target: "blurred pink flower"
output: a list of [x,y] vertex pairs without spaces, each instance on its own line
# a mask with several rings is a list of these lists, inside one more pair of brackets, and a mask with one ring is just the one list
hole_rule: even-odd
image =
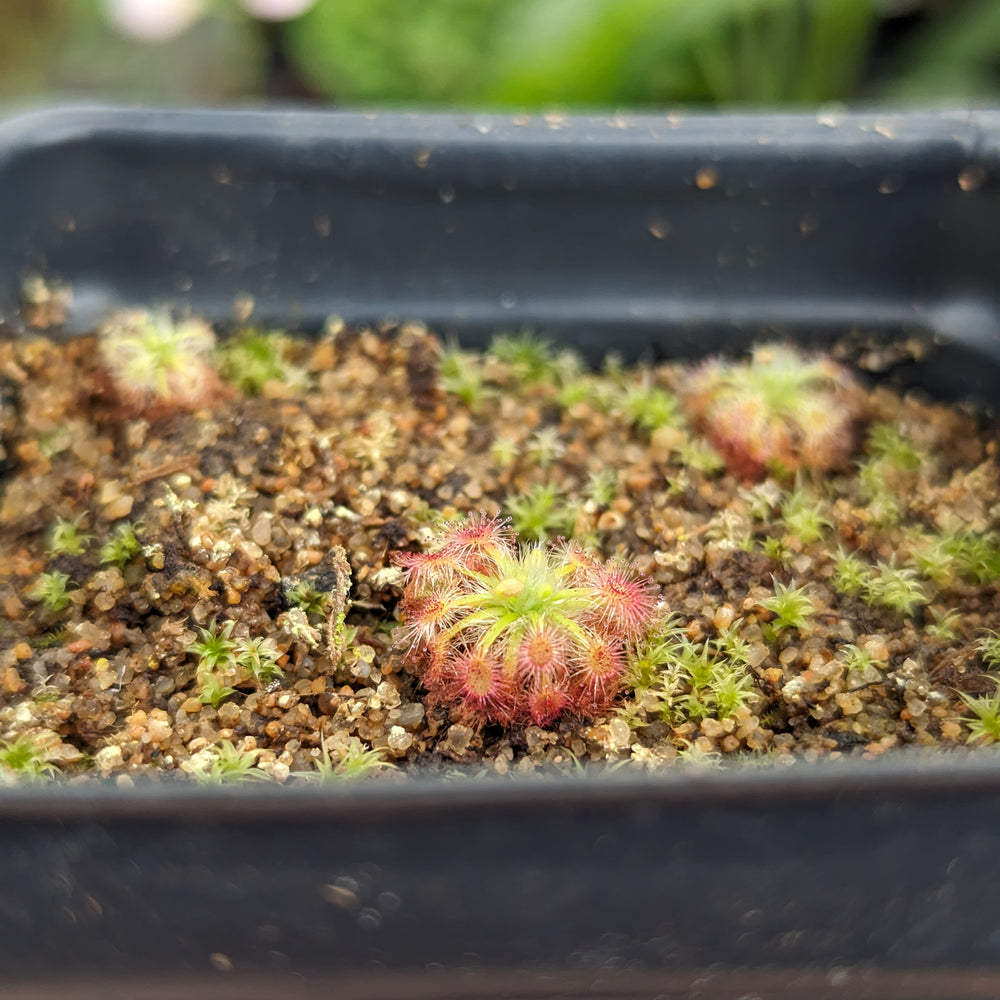
[[[107,18],[116,31],[135,40],[154,43],[167,41],[180,35],[200,19],[210,5],[206,0],[103,0]],[[315,4],[316,0],[240,0],[240,4],[249,16],[262,20],[283,21],[299,16]]]
[[203,11],[203,0],[103,0],[108,20],[119,33],[140,41],[149,42],[165,42],[181,34],[199,19]]

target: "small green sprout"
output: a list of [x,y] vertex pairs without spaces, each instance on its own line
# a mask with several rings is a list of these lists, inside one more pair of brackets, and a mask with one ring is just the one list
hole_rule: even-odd
[[751,518],[757,521],[769,522],[782,506],[783,491],[773,480],[768,479],[749,487],[745,487],[740,490],[740,497],[747,503],[747,511]]
[[841,547],[834,555],[834,568],[833,585],[839,593],[851,596],[863,593],[870,577],[870,568],[856,552],[847,552]]
[[958,627],[962,621],[962,617],[957,608],[945,611],[938,611],[932,610],[933,622],[927,624],[924,630],[926,635],[937,640],[948,641],[955,639],[958,633]]
[[894,611],[906,617],[912,617],[919,607],[928,603],[929,598],[913,569],[901,567],[879,561],[865,583],[863,594],[864,598],[869,605],[878,605]]
[[33,640],[32,647],[36,650],[42,650],[65,644],[68,633],[68,628],[61,626],[46,631]]
[[495,394],[495,390],[485,384],[481,362],[478,356],[460,349],[456,343],[451,342],[442,351],[439,364],[439,372],[442,386],[447,393],[455,396],[473,413],[478,412],[487,398]]
[[106,541],[99,551],[99,559],[102,564],[112,564],[123,570],[136,557],[142,552],[142,545],[136,537],[135,528],[130,522],[125,522],[117,527],[113,536]]
[[944,545],[945,552],[955,560],[959,574],[964,579],[975,584],[986,584],[1000,579],[1000,536],[995,532],[979,533],[967,530],[955,532],[945,536]]
[[236,664],[248,673],[258,684],[265,686],[285,675],[277,664],[282,654],[273,639],[261,637],[254,637],[238,640],[235,660]]
[[222,740],[217,744],[198,752],[180,766],[202,784],[213,785],[241,783],[250,780],[267,780],[267,775],[255,767],[262,750],[258,749],[241,750],[229,740]]
[[699,472],[705,476],[713,476],[725,470],[725,461],[716,449],[706,439],[699,437],[691,437],[684,442],[678,450],[678,459],[684,467]]
[[910,438],[903,434],[892,424],[883,422],[872,425],[867,433],[866,450],[873,460],[884,463],[893,469],[901,472],[919,470],[925,456],[916,447]]
[[328,598],[328,593],[318,590],[305,580],[299,580],[285,591],[285,597],[288,604],[305,612],[310,618],[325,617]]
[[506,469],[513,465],[519,456],[522,448],[516,439],[506,435],[499,435],[490,446],[490,453],[493,460],[499,468]]
[[583,488],[584,497],[598,508],[607,508],[612,504],[619,494],[618,474],[612,469],[603,468],[598,471],[592,472]]
[[791,560],[794,554],[792,550],[783,536],[767,536],[760,542],[762,550],[768,559],[783,566],[788,564]]
[[630,422],[639,428],[651,433],[656,430],[668,426],[678,426],[681,422],[679,402],[676,397],[658,386],[632,386],[626,392],[624,400],[624,410]]
[[29,781],[41,781],[51,778],[59,773],[55,764],[48,759],[48,752],[35,738],[28,734],[23,734],[13,739],[5,740],[0,744],[0,770],[6,778],[13,778]]
[[199,674],[199,689],[198,700],[205,704],[217,709],[223,702],[236,693],[234,688],[225,684],[219,676],[213,673]]
[[253,329],[244,329],[222,344],[217,351],[220,373],[228,382],[247,395],[259,396],[269,382],[277,382],[292,386],[301,385],[305,378],[304,373],[287,359],[292,340],[281,331],[264,331]]
[[508,497],[505,502],[515,532],[526,540],[535,542],[548,540],[558,536],[571,534],[573,525],[569,518],[564,496],[553,486],[546,484],[537,484],[522,495]]
[[796,537],[805,545],[820,540],[831,523],[823,514],[823,505],[805,488],[796,488],[787,498],[782,509],[782,516],[787,533]]
[[736,714],[754,695],[753,678],[744,670],[725,670],[717,673],[710,688],[716,716],[720,721]]
[[524,454],[531,462],[541,468],[546,468],[565,454],[565,445],[557,427],[547,426],[538,429],[526,442],[524,448]]
[[555,381],[558,371],[555,354],[551,342],[529,330],[525,330],[518,334],[510,333],[497,334],[493,339],[487,353],[497,360],[507,365],[516,381],[522,386],[550,380]]
[[195,654],[198,658],[198,674],[210,673],[220,668],[227,668],[234,665],[239,642],[231,636],[236,623],[230,620],[221,625],[214,622],[207,628],[199,629],[200,641],[193,642],[186,648],[187,652]]
[[75,556],[82,555],[86,550],[93,536],[78,531],[85,514],[81,514],[71,521],[58,516],[50,531],[47,553],[52,556],[65,555]]
[[965,720],[970,732],[966,742],[994,743],[1000,741],[1000,683],[992,696],[975,696],[965,693],[960,693],[960,697],[976,718]]
[[1000,633],[992,629],[979,638],[975,644],[977,650],[987,669],[992,670],[1000,668]]
[[351,737],[348,748],[337,756],[335,761],[324,744],[321,749],[320,755],[315,761],[315,770],[293,772],[294,777],[317,781],[322,784],[355,780],[369,774],[385,769],[395,769],[396,765],[385,760],[386,749],[382,748],[368,748],[356,737]]
[[606,379],[587,374],[583,374],[570,379],[561,386],[556,396],[556,401],[563,409],[567,410],[582,404],[597,412],[606,413],[612,409],[619,395],[619,390]]
[[735,714],[757,696],[748,667],[748,644],[738,636],[736,622],[714,640],[694,642],[686,634],[679,620],[668,617],[648,639],[639,644],[629,659],[630,681],[634,688],[637,704],[658,706],[654,709],[664,721],[672,725],[689,720],[698,721],[711,717],[723,719]]
[[882,528],[898,524],[903,514],[903,506],[900,497],[889,482],[885,463],[872,459],[859,463],[857,477],[860,493],[865,502],[866,516],[871,523]]
[[29,598],[38,602],[49,611],[55,613],[63,611],[70,602],[70,596],[72,592],[67,586],[70,581],[69,575],[59,571],[52,571],[40,574],[35,583],[26,593]]
[[856,553],[845,553],[841,548],[835,556],[835,570],[832,583],[839,593],[850,595],[858,595],[871,607],[884,607],[906,617],[912,617],[918,608],[928,603],[929,598],[914,569],[880,561],[873,566],[868,564]]
[[792,629],[802,630],[807,628],[815,610],[815,606],[803,588],[796,588],[793,584],[785,585],[774,579],[774,593],[772,597],[761,602],[761,606],[773,613],[775,617],[770,626],[777,632],[781,632]]
[[872,649],[868,646],[859,646],[853,643],[842,645],[838,659],[842,659],[849,676],[853,674],[859,674],[866,678],[872,677],[872,671],[880,672],[880,667],[884,665],[884,661],[877,657]]
[[921,574],[943,587],[951,586],[959,578],[973,584],[984,584],[1000,579],[1000,539],[995,532],[980,533],[968,530],[956,530],[936,536],[932,535],[917,536],[917,549],[913,557],[913,563]]
[[858,465],[858,482],[869,520],[877,526],[889,526],[900,522],[904,509],[905,484],[912,480],[912,475],[920,469],[926,458],[911,441],[890,423],[877,423],[870,428],[866,440],[866,450],[869,457]]

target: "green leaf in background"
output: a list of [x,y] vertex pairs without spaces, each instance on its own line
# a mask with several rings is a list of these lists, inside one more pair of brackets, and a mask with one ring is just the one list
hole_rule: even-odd
[[311,84],[333,99],[340,101],[443,102],[468,100],[479,91],[490,41],[497,23],[511,0],[320,0],[310,11],[284,27],[283,35],[290,56]]
[[893,72],[881,90],[881,94],[896,101],[913,102],[953,102],[974,99],[995,101],[1000,93],[1000,2],[996,0],[968,0],[963,3],[940,4],[940,9],[931,16],[928,22],[900,52]]
[[548,104],[579,105],[693,102],[813,103],[850,97],[864,66],[877,21],[873,0],[578,0],[533,0],[514,5],[495,54],[492,86],[486,91],[491,99],[505,105],[535,106]]

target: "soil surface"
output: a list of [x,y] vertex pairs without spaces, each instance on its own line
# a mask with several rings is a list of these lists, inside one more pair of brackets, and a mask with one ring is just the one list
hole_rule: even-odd
[[[353,330],[333,322],[318,341],[271,339],[278,366],[253,380],[225,377],[247,358],[222,351],[211,390],[191,404],[144,406],[114,390],[95,337],[59,344],[40,336],[0,343],[0,429],[4,451],[0,501],[0,772],[4,779],[159,774],[177,771],[203,781],[338,779],[364,773],[395,781],[418,769],[517,773],[594,764],[655,768],[686,760],[793,760],[821,756],[874,756],[912,745],[958,749],[1000,738],[992,669],[1000,663],[1000,499],[996,423],[982,415],[870,385],[858,390],[849,456],[830,471],[774,474],[752,481],[731,473],[679,404],[693,370],[677,362],[629,369],[611,359],[600,373],[530,337],[507,337],[481,356],[444,346],[420,324]],[[420,662],[399,639],[397,607],[406,581],[393,553],[427,548],[440,522],[479,511],[510,516],[522,542],[571,538],[652,578],[668,615],[655,641],[633,652],[628,680],[611,711],[593,719],[566,714],[548,726],[473,725],[446,705],[425,705]]]

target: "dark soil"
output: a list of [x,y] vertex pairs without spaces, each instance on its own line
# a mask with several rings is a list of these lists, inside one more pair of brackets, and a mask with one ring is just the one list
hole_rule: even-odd
[[[283,374],[245,391],[233,386],[191,412],[163,407],[149,419],[113,398],[92,337],[59,344],[37,337],[0,343],[3,462],[0,509],[0,768],[5,776],[128,776],[182,770],[202,779],[404,773],[430,766],[521,772],[607,761],[652,769],[685,759],[871,756],[912,745],[957,748],[991,740],[962,696],[993,697],[990,633],[1000,629],[1000,483],[995,422],[981,415],[871,386],[864,391],[853,455],[834,472],[743,482],[721,468],[718,456],[682,418],[656,419],[638,389],[680,393],[691,371],[678,364],[588,373],[572,357],[538,347],[460,356],[417,324],[356,331],[334,324],[319,341],[286,344]],[[417,659],[392,638],[405,579],[392,554],[428,545],[439,520],[479,511],[511,514],[524,540],[572,536],[652,577],[672,615],[658,650],[641,651],[613,712],[593,720],[566,715],[550,727],[471,727],[445,707],[425,708]],[[230,659],[211,672],[190,647],[225,629],[235,642],[266,638],[277,668],[259,675]],[[801,591],[810,604],[798,622],[776,616],[773,597]],[[106,544],[127,523],[142,550],[112,563]],[[38,595],[65,573],[66,606]],[[75,527],[79,543],[53,543],[58,521]],[[852,588],[845,572],[861,563],[867,582]]]

